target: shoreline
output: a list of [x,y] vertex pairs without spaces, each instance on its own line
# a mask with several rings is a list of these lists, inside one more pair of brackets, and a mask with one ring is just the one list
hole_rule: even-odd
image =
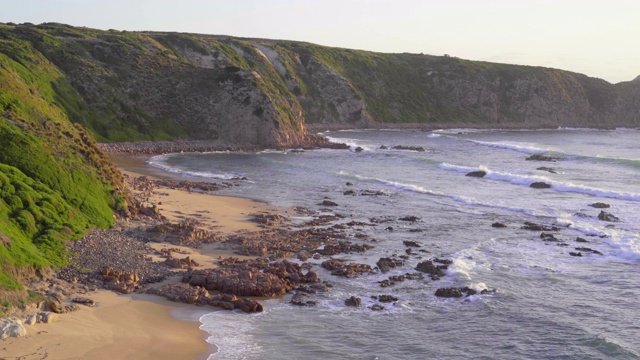
[[[104,288],[90,289],[80,295],[94,300],[96,305],[92,307],[81,306],[80,310],[59,315],[60,321],[52,324],[25,325],[27,336],[0,340],[0,357],[7,358],[33,359],[50,358],[107,360],[116,358],[149,360],[192,359],[206,359],[218,350],[215,345],[208,342],[210,335],[200,328],[199,318],[203,315],[221,309],[211,306],[205,307],[171,301],[161,296],[137,292],[124,295]],[[259,225],[250,221],[249,215],[262,212],[270,213],[275,210],[263,203],[244,198],[189,191],[185,189],[156,188],[145,202],[159,209],[159,213],[170,221],[197,220],[202,228],[207,228],[226,235],[257,230]],[[198,269],[213,268],[221,258],[240,257],[225,247],[216,243],[198,248],[184,247],[180,253],[171,253],[176,260],[189,256],[202,265]],[[137,156],[138,160],[123,163],[114,161],[125,177],[156,177],[143,170],[155,171],[152,167],[144,163],[145,156]],[[165,249],[181,247],[165,242],[151,242],[150,246],[156,252]],[[146,289],[169,283],[179,283],[178,276],[171,276],[159,284],[149,284]],[[106,231],[121,232],[135,225],[126,222]],[[164,261],[162,257],[149,253],[149,259],[155,262]],[[52,280],[58,288],[66,286],[59,280]],[[74,292],[67,288],[69,294]]]

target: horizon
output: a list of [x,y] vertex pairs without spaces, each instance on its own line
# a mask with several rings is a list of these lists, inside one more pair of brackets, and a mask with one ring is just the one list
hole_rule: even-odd
[[507,0],[476,1],[472,0],[457,0],[442,4],[435,1],[403,0],[392,2],[385,0],[338,0],[299,2],[292,0],[242,0],[230,4],[222,1],[184,0],[178,7],[170,1],[118,0],[106,3],[95,0],[57,0],[44,3],[33,0],[25,0],[7,5],[5,0],[0,0],[4,8],[0,23],[40,23],[53,22],[102,30],[176,32],[235,37],[307,42],[325,46],[385,53],[408,53],[441,56],[445,54],[470,60],[561,69],[603,79],[611,83],[631,81],[640,75],[640,49],[633,42],[640,34],[640,25],[634,17],[640,12],[640,2],[616,0],[603,4],[595,0],[579,1],[526,0],[515,3]]

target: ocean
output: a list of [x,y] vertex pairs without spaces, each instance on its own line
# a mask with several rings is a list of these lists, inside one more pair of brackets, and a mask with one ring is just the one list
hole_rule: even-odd
[[[240,186],[220,191],[225,195],[234,195],[263,200],[283,210],[300,206],[319,211],[325,198],[339,205],[329,211],[347,216],[342,221],[380,222],[379,226],[360,226],[357,230],[375,240],[360,240],[352,230],[350,242],[366,242],[375,247],[362,254],[342,254],[334,257],[375,266],[379,258],[406,255],[405,240],[420,244],[407,258],[404,265],[387,273],[366,275],[352,279],[333,276],[318,264],[324,260],[310,260],[320,278],[334,284],[329,292],[315,296],[316,307],[299,307],[289,304],[290,296],[264,301],[265,313],[249,315],[225,311],[212,312],[199,319],[218,350],[211,359],[640,359],[640,148],[640,129],[597,130],[579,129],[516,131],[458,129],[432,131],[402,130],[363,130],[323,132],[333,141],[347,143],[352,150],[268,151],[249,153],[186,153],[157,156],[148,160],[152,166],[190,178],[209,181],[246,177]],[[442,280],[408,280],[383,288],[378,281],[412,272],[419,262],[435,258],[453,260]],[[443,298],[433,295],[439,287],[466,287],[489,292],[461,298]],[[552,242],[541,238],[541,232],[522,229],[526,222],[560,228]],[[393,294],[399,301],[383,304],[383,311],[372,310],[375,295]],[[361,297],[363,307],[347,307],[343,301],[351,296]],[[616,216],[618,223],[598,219],[601,210]],[[526,161],[530,155],[548,156],[558,161]],[[487,173],[483,178],[464,176],[479,169]],[[529,187],[534,182],[546,183],[551,187],[539,189]],[[406,215],[420,218],[414,222],[400,221]],[[610,208],[592,208],[593,203],[606,203]],[[408,150],[391,149],[399,145],[415,148]],[[492,227],[498,221],[507,227]],[[357,195],[344,195],[350,189]]]

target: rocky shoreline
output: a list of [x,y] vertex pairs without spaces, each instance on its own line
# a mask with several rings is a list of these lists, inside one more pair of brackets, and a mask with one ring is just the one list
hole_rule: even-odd
[[[148,141],[132,142],[110,143],[102,143],[98,144],[102,151],[111,156],[152,156],[172,153],[191,152],[244,152],[259,151],[267,149],[267,147],[251,145],[241,146],[230,145],[223,142],[215,141],[193,140],[176,140],[174,141]],[[332,143],[323,137],[314,135],[306,135],[304,142],[291,144],[285,144],[278,147],[281,150],[294,148],[306,150],[322,148],[341,149],[348,149],[348,145]]]

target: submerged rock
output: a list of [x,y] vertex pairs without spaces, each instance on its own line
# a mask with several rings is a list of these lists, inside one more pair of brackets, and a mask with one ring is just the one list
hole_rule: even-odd
[[440,288],[435,291],[435,296],[439,297],[454,298],[459,298],[464,296],[468,296],[477,294],[477,291],[468,287],[455,288]]
[[595,208],[610,208],[610,205],[605,203],[599,202],[595,203],[588,205]]
[[559,160],[559,158],[558,158],[547,156],[540,154],[535,154],[526,158],[526,160],[533,161],[544,161],[555,162]]
[[601,211],[598,216],[598,219],[602,221],[613,222],[619,222],[620,220],[619,218],[612,214],[604,211]]
[[485,171],[479,170],[480,171],[475,171],[467,173],[466,176],[471,177],[476,177],[481,178],[485,176],[486,176],[487,173]]
[[505,228],[508,226],[504,224],[499,222],[493,222],[491,226],[495,228]]
[[542,189],[551,188],[551,185],[547,183],[543,182],[535,182],[531,184],[530,185],[531,188]]
[[361,298],[353,296],[352,296],[344,301],[346,306],[359,307],[361,306]]
[[540,167],[535,170],[537,170],[544,171],[555,174],[556,173],[557,173],[555,169],[548,167]]

